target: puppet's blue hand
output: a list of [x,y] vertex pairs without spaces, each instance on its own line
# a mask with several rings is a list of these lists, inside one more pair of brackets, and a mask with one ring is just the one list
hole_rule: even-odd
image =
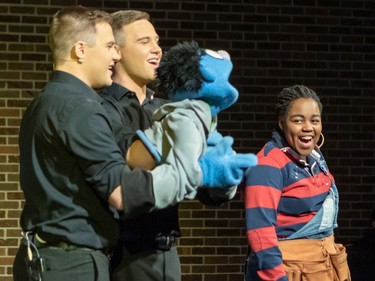
[[237,154],[232,150],[233,138],[227,136],[222,138],[222,140],[216,145],[210,149],[198,160],[203,174],[203,183],[202,187],[207,188],[211,187],[220,188],[226,188],[238,185],[241,181],[245,171],[250,167],[257,165],[257,157],[253,154]]
[[219,132],[215,130],[216,131],[214,131],[209,134],[206,143],[207,141],[207,147],[209,147],[217,145],[223,138],[223,137]]

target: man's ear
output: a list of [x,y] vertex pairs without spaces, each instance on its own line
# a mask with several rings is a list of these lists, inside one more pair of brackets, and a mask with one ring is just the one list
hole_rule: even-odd
[[78,41],[78,42],[74,44],[74,50],[73,50],[75,55],[78,59],[79,60],[84,60],[86,53],[86,49],[87,43],[86,43],[82,41]]

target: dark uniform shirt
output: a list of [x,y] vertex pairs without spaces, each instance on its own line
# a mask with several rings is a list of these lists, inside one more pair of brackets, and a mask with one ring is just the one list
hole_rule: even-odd
[[104,100],[104,105],[111,120],[116,140],[124,154],[135,138],[135,131],[139,129],[144,130],[150,127],[152,123],[151,118],[154,111],[168,101],[163,99],[154,98],[154,91],[147,89],[146,97],[141,106],[140,105],[135,93],[127,89],[116,83],[111,83],[113,84],[109,87],[102,89],[101,94]]
[[[134,139],[136,129],[144,130],[150,127],[152,123],[151,119],[153,112],[168,101],[160,98],[154,98],[154,92],[147,88],[146,98],[142,104],[139,103],[135,93],[127,89],[116,83],[114,83],[109,87],[104,88],[101,93],[104,100],[104,106],[110,116],[114,132],[116,132],[116,140],[124,154]],[[157,248],[155,242],[155,238],[161,235],[170,236],[180,236],[180,231],[178,215],[178,205],[138,216],[132,219],[128,219],[121,223],[120,232],[122,242],[130,252],[137,252]],[[138,188],[144,188],[140,184]]]
[[[116,224],[107,202],[109,194],[119,185],[126,186],[124,193],[124,207],[127,206],[126,213],[135,208],[135,213],[144,212],[153,205],[152,184],[152,174],[140,170],[133,172],[125,165],[122,154],[115,142],[108,115],[102,105],[102,98],[93,90],[76,77],[61,71],[54,71],[50,80],[40,94],[35,98],[27,109],[22,120],[19,137],[20,157],[20,183],[25,195],[25,204],[21,217],[22,230],[37,232],[40,237],[48,243],[65,242],[96,249],[111,247],[116,241],[118,233]],[[135,195],[128,195],[140,182],[144,188]],[[138,200],[134,204],[134,196]]]

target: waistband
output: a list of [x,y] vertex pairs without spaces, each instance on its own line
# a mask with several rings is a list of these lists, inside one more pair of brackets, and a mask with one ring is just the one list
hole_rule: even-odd
[[299,247],[303,247],[304,245],[321,246],[332,243],[334,243],[334,235],[329,235],[329,236],[322,238],[310,239],[304,238],[298,239],[284,240],[280,240],[278,241],[279,245],[286,244],[290,245],[288,246]]
[[177,241],[178,237],[171,235],[158,234],[154,239],[155,240],[151,241],[146,240],[142,241],[142,239],[122,240],[120,238],[120,243],[127,251],[128,252],[132,254],[136,254],[142,252],[146,252],[155,250],[168,251],[174,246],[175,246]]
[[296,258],[301,255],[305,256],[311,256],[312,259],[316,258],[319,256],[323,257],[329,254],[335,254],[338,252],[338,248],[336,244],[335,245],[334,234],[324,238],[314,239],[299,239],[285,240],[279,241],[279,248],[283,255],[283,259],[289,259]]
[[[42,239],[38,233],[34,233],[36,234],[29,234],[29,240],[33,243],[36,248],[41,249],[46,248],[55,249],[53,248],[58,249],[66,251],[85,250],[90,251],[100,251],[107,256],[110,256],[112,253],[112,249],[107,248],[99,249],[95,249],[84,246],[71,243],[62,241],[54,242],[48,242]],[[28,242],[26,238],[23,238],[21,242],[23,245],[28,246]]]

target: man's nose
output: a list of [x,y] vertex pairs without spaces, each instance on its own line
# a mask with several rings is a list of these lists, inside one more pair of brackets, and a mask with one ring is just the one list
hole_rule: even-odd
[[152,50],[150,50],[154,53],[158,53],[162,52],[162,50],[159,44],[155,42],[154,44],[153,42]]
[[119,47],[116,45],[115,44],[113,48],[113,52],[112,59],[116,62],[117,62],[121,59],[121,55]]

